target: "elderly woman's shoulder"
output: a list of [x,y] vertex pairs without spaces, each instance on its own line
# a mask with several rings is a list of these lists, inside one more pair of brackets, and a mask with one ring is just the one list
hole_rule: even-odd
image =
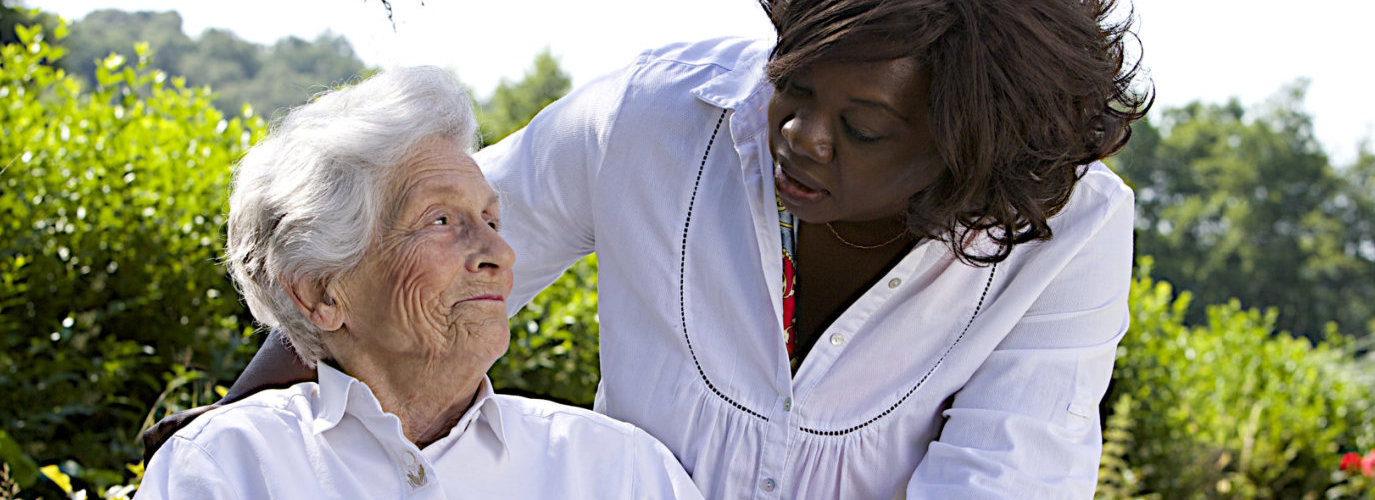
[[583,459],[593,459],[603,467],[661,471],[665,468],[682,470],[671,452],[657,439],[637,426],[585,409],[544,400],[507,395],[494,395],[492,401],[497,402],[504,435],[510,450],[539,450],[542,455],[560,457],[579,457]]
[[315,402],[318,397],[318,383],[308,382],[294,385],[287,388],[260,391],[244,399],[207,412],[176,433],[174,438],[187,439],[198,443],[249,444],[260,441],[263,446],[272,446],[271,440],[287,435],[309,432],[308,426],[313,422],[315,412],[320,410]]
[[546,400],[505,394],[495,394],[492,399],[499,405],[503,420],[518,419],[534,425],[567,426],[575,426],[591,428],[600,428],[612,432],[630,434],[635,429],[633,425],[587,409]]
[[630,423],[582,408],[556,403],[551,401],[499,394],[492,397],[500,409],[503,426],[509,427],[514,426],[520,429],[519,433],[505,432],[508,437],[516,436],[552,447],[559,443],[574,448],[594,447],[606,452],[628,451],[636,449],[659,448],[664,446],[645,431]]

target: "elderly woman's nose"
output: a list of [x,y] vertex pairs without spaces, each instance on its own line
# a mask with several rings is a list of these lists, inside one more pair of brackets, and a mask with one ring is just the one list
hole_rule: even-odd
[[516,257],[514,251],[506,241],[495,229],[487,228],[482,230],[481,243],[469,257],[468,261],[469,269],[474,272],[501,270],[511,270]]
[[829,163],[833,157],[833,139],[822,121],[805,112],[799,112],[783,123],[781,132],[789,147],[793,152],[801,154],[819,163]]

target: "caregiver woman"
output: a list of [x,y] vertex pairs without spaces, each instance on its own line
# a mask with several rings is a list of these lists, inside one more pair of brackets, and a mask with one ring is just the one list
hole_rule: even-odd
[[1127,300],[1132,254],[1133,197],[1121,180],[1097,160],[1117,152],[1149,105],[1148,94],[1130,90],[1136,68],[1123,62],[1127,25],[1106,23],[1112,0],[775,0],[762,2],[778,31],[777,43],[728,39],[670,46],[646,53],[624,70],[589,83],[546,109],[524,129],[476,156],[502,195],[506,236],[518,255],[511,309],[526,302],[580,257],[595,251],[599,258],[602,378],[595,409],[643,427],[672,450],[708,498],[1088,498],[1094,493],[1101,445],[1098,405],[1110,378],[1116,345],[1128,328]]

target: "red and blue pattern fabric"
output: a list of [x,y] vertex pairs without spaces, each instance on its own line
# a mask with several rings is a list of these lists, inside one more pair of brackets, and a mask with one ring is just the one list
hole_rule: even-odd
[[797,237],[797,222],[795,217],[787,211],[780,201],[776,200],[779,218],[782,243],[783,280],[782,293],[782,317],[785,342],[792,370],[796,371],[799,359],[797,351],[795,331],[795,320],[796,264],[794,259]]

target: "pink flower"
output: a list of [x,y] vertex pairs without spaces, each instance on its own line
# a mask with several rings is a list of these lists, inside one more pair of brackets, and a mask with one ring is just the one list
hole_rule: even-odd
[[1360,466],[1363,475],[1370,477],[1375,477],[1375,450],[1372,450],[1360,460]]
[[1344,471],[1350,471],[1355,469],[1359,466],[1362,459],[1361,455],[1356,452],[1348,452],[1342,456],[1339,467],[1339,470]]

